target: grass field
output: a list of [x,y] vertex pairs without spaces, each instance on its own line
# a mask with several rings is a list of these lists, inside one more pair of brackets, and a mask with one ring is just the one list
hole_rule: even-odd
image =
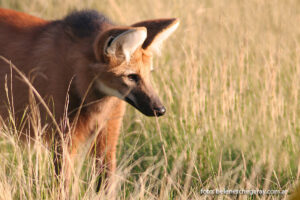
[[[128,105],[127,111],[119,140],[117,180],[114,189],[118,199],[212,199],[213,196],[201,194],[202,189],[235,189],[292,190],[299,180],[300,172],[300,22],[300,2],[296,0],[275,1],[251,0],[188,0],[145,0],[141,1],[131,0],[64,0],[0,0],[0,6],[20,10],[47,19],[58,19],[75,9],[92,8],[104,13],[117,23],[130,24],[145,19],[168,17],[178,17],[181,21],[180,27],[164,45],[161,56],[154,59],[155,69],[153,73],[153,80],[167,109],[167,114],[159,119],[145,117]],[[51,153],[39,141],[31,148],[24,148],[13,135],[14,131],[5,129],[0,133],[0,199],[58,199],[62,186],[55,181]],[[110,199],[108,193],[94,194],[96,177],[92,173],[94,169],[91,159],[87,159],[74,181],[71,194],[71,199]],[[260,195],[247,196],[223,195],[219,199],[286,199],[288,195]]]

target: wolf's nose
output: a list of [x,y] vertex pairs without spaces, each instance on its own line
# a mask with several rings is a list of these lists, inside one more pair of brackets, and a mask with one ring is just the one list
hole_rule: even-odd
[[154,108],[155,115],[157,116],[161,116],[165,114],[166,110],[164,106],[160,107]]

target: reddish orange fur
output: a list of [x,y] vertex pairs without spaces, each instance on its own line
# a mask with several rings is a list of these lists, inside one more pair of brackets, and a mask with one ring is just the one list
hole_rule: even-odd
[[[3,23],[13,28],[19,29],[19,31],[27,31],[23,28],[27,28],[28,31],[29,30],[35,26],[43,25],[47,23],[45,20],[23,13],[12,10],[1,8],[0,9],[0,21],[1,25]],[[12,26],[9,25],[14,25]]]

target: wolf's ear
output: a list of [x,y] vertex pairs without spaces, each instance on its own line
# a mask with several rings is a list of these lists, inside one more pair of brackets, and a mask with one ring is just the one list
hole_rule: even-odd
[[117,29],[110,31],[112,33],[108,35],[107,34],[106,41],[103,46],[103,53],[108,56],[114,56],[119,59],[120,58],[125,58],[127,62],[128,60],[129,62],[131,54],[135,52],[136,49],[142,45],[145,40],[147,36],[147,33],[146,28],[142,27],[136,27],[138,28],[133,28],[125,30],[124,29],[120,29],[120,31]]
[[175,18],[172,18],[168,19],[160,19],[144,21],[137,23],[132,25],[132,27],[146,27],[147,31],[147,37],[142,46],[143,49],[149,49],[155,52],[159,52],[162,42],[170,36],[177,28],[179,24],[179,19]]
[[94,49],[95,55],[97,60],[101,60],[106,61],[108,57],[114,57],[119,60],[121,59],[125,59],[129,62],[131,54],[135,52],[135,50],[143,44],[147,36],[147,31],[145,27],[139,27],[133,28],[121,27],[119,28],[113,28],[97,36],[94,43]]

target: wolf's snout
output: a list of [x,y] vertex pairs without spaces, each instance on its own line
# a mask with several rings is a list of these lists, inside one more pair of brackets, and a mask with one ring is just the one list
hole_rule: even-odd
[[165,114],[166,110],[167,109],[163,106],[161,107],[155,107],[153,110],[156,116],[161,116]]

